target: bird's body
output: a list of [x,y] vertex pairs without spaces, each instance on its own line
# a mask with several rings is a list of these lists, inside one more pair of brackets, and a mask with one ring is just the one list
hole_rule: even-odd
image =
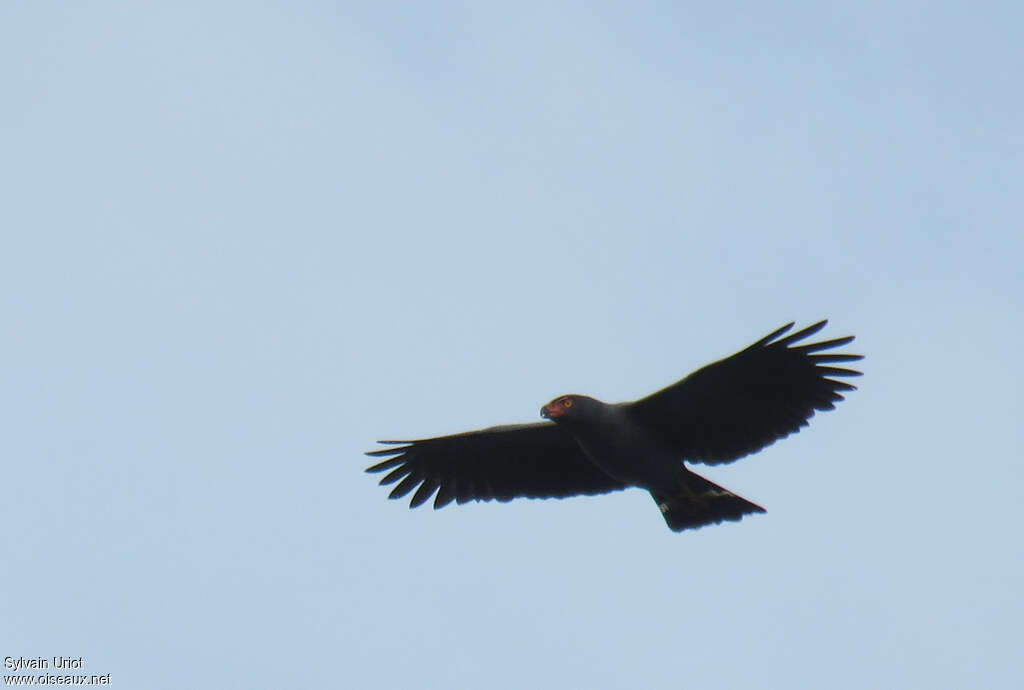
[[[679,530],[728,519],[740,519],[744,514],[765,511],[760,507],[688,470],[671,445],[660,438],[656,430],[648,427],[632,413],[632,403],[607,404],[587,396],[571,395],[560,397],[542,408],[542,416],[553,417],[574,438],[586,457],[596,466],[623,486],[648,489],[672,530]],[[558,411],[570,400],[571,417]]]
[[823,321],[785,338],[779,338],[793,326],[787,325],[732,356],[706,366],[669,387],[634,402],[610,404],[582,395],[563,395],[541,408],[551,422],[496,427],[433,439],[381,442],[403,445],[367,453],[388,458],[368,468],[369,473],[391,470],[380,483],[398,483],[389,496],[396,499],[417,488],[409,506],[417,507],[437,492],[433,506],[439,508],[452,501],[493,500],[506,501],[516,497],[544,498],[603,493],[635,486],[650,491],[670,528],[677,531],[731,519],[765,510],[690,471],[683,462],[725,463],[754,452],[804,427],[816,410],[830,410],[853,386],[828,376],[857,376],[860,372],[825,365],[862,359],[857,355],[818,352],[847,344],[853,337],[791,347],[795,343],[817,332],[827,323]]
[[675,480],[680,462],[671,449],[663,447],[655,436],[636,424],[630,419],[627,406],[623,404],[607,404],[588,396],[574,395],[575,409],[584,412],[586,423],[573,423],[567,419],[561,422],[562,427],[575,439],[588,459],[607,474],[626,486],[635,487],[650,487],[667,485]]

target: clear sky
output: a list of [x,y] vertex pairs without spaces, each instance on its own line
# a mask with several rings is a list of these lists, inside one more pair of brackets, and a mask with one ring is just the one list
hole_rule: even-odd
[[[0,258],[3,593],[0,657],[83,656],[85,673],[110,673],[115,688],[1013,688],[1021,682],[1024,552],[1021,546],[1024,175],[1023,5],[1013,2],[584,3],[8,2],[0,4],[2,250]],[[769,509],[742,522],[673,534],[645,493],[409,510],[362,472],[375,439],[426,436],[537,419],[540,405],[567,391],[619,402],[646,394],[788,322],[832,319],[825,336],[858,335],[847,351],[865,353],[860,389],[801,433],[738,463],[700,472]]]

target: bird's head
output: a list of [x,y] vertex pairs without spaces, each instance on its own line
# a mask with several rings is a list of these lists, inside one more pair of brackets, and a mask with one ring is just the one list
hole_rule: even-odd
[[556,422],[573,419],[581,414],[581,408],[586,406],[587,398],[583,396],[571,394],[560,396],[553,400],[541,408],[541,416]]

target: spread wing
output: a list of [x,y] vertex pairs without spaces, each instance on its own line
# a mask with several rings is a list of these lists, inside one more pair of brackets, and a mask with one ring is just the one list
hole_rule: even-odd
[[367,473],[391,470],[380,482],[381,486],[398,482],[388,498],[400,498],[416,488],[410,503],[411,508],[421,505],[437,490],[434,507],[439,509],[454,500],[461,504],[472,500],[485,501],[489,500],[508,501],[516,497],[545,498],[605,493],[626,487],[589,461],[572,436],[550,422],[498,427],[454,435],[414,441],[384,441],[380,443],[404,445],[367,452],[368,456],[388,458],[368,468]]
[[836,402],[844,399],[840,391],[856,390],[854,386],[834,378],[859,376],[861,372],[829,365],[862,359],[861,355],[827,352],[855,340],[853,336],[802,345],[794,345],[821,330],[828,321],[822,321],[782,339],[794,324],[788,324],[734,355],[701,368],[675,384],[630,404],[628,408],[635,421],[645,427],[663,443],[679,452],[681,458],[694,462],[713,464],[729,462],[754,452],[807,426],[815,411],[832,410]]

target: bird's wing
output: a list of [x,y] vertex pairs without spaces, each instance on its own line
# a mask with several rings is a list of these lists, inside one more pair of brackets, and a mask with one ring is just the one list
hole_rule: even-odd
[[388,458],[368,468],[367,472],[391,471],[380,481],[381,485],[399,482],[389,494],[389,498],[400,498],[416,488],[409,507],[416,507],[428,500],[436,489],[435,508],[440,508],[454,500],[461,504],[473,500],[490,500],[507,501],[517,497],[546,498],[603,493],[624,488],[623,484],[609,476],[589,461],[572,436],[551,422],[498,427],[448,436],[412,441],[384,441],[380,443],[403,445],[367,452],[368,456]]
[[805,427],[815,411],[831,410],[843,397],[840,392],[854,390],[854,386],[831,377],[859,376],[861,372],[829,365],[862,359],[861,355],[826,352],[855,340],[853,336],[803,345],[793,345],[821,330],[828,321],[822,321],[786,337],[780,337],[792,328],[793,322],[777,330],[736,354],[701,368],[675,384],[626,406],[633,419],[688,461],[711,464],[729,462],[754,452]]

